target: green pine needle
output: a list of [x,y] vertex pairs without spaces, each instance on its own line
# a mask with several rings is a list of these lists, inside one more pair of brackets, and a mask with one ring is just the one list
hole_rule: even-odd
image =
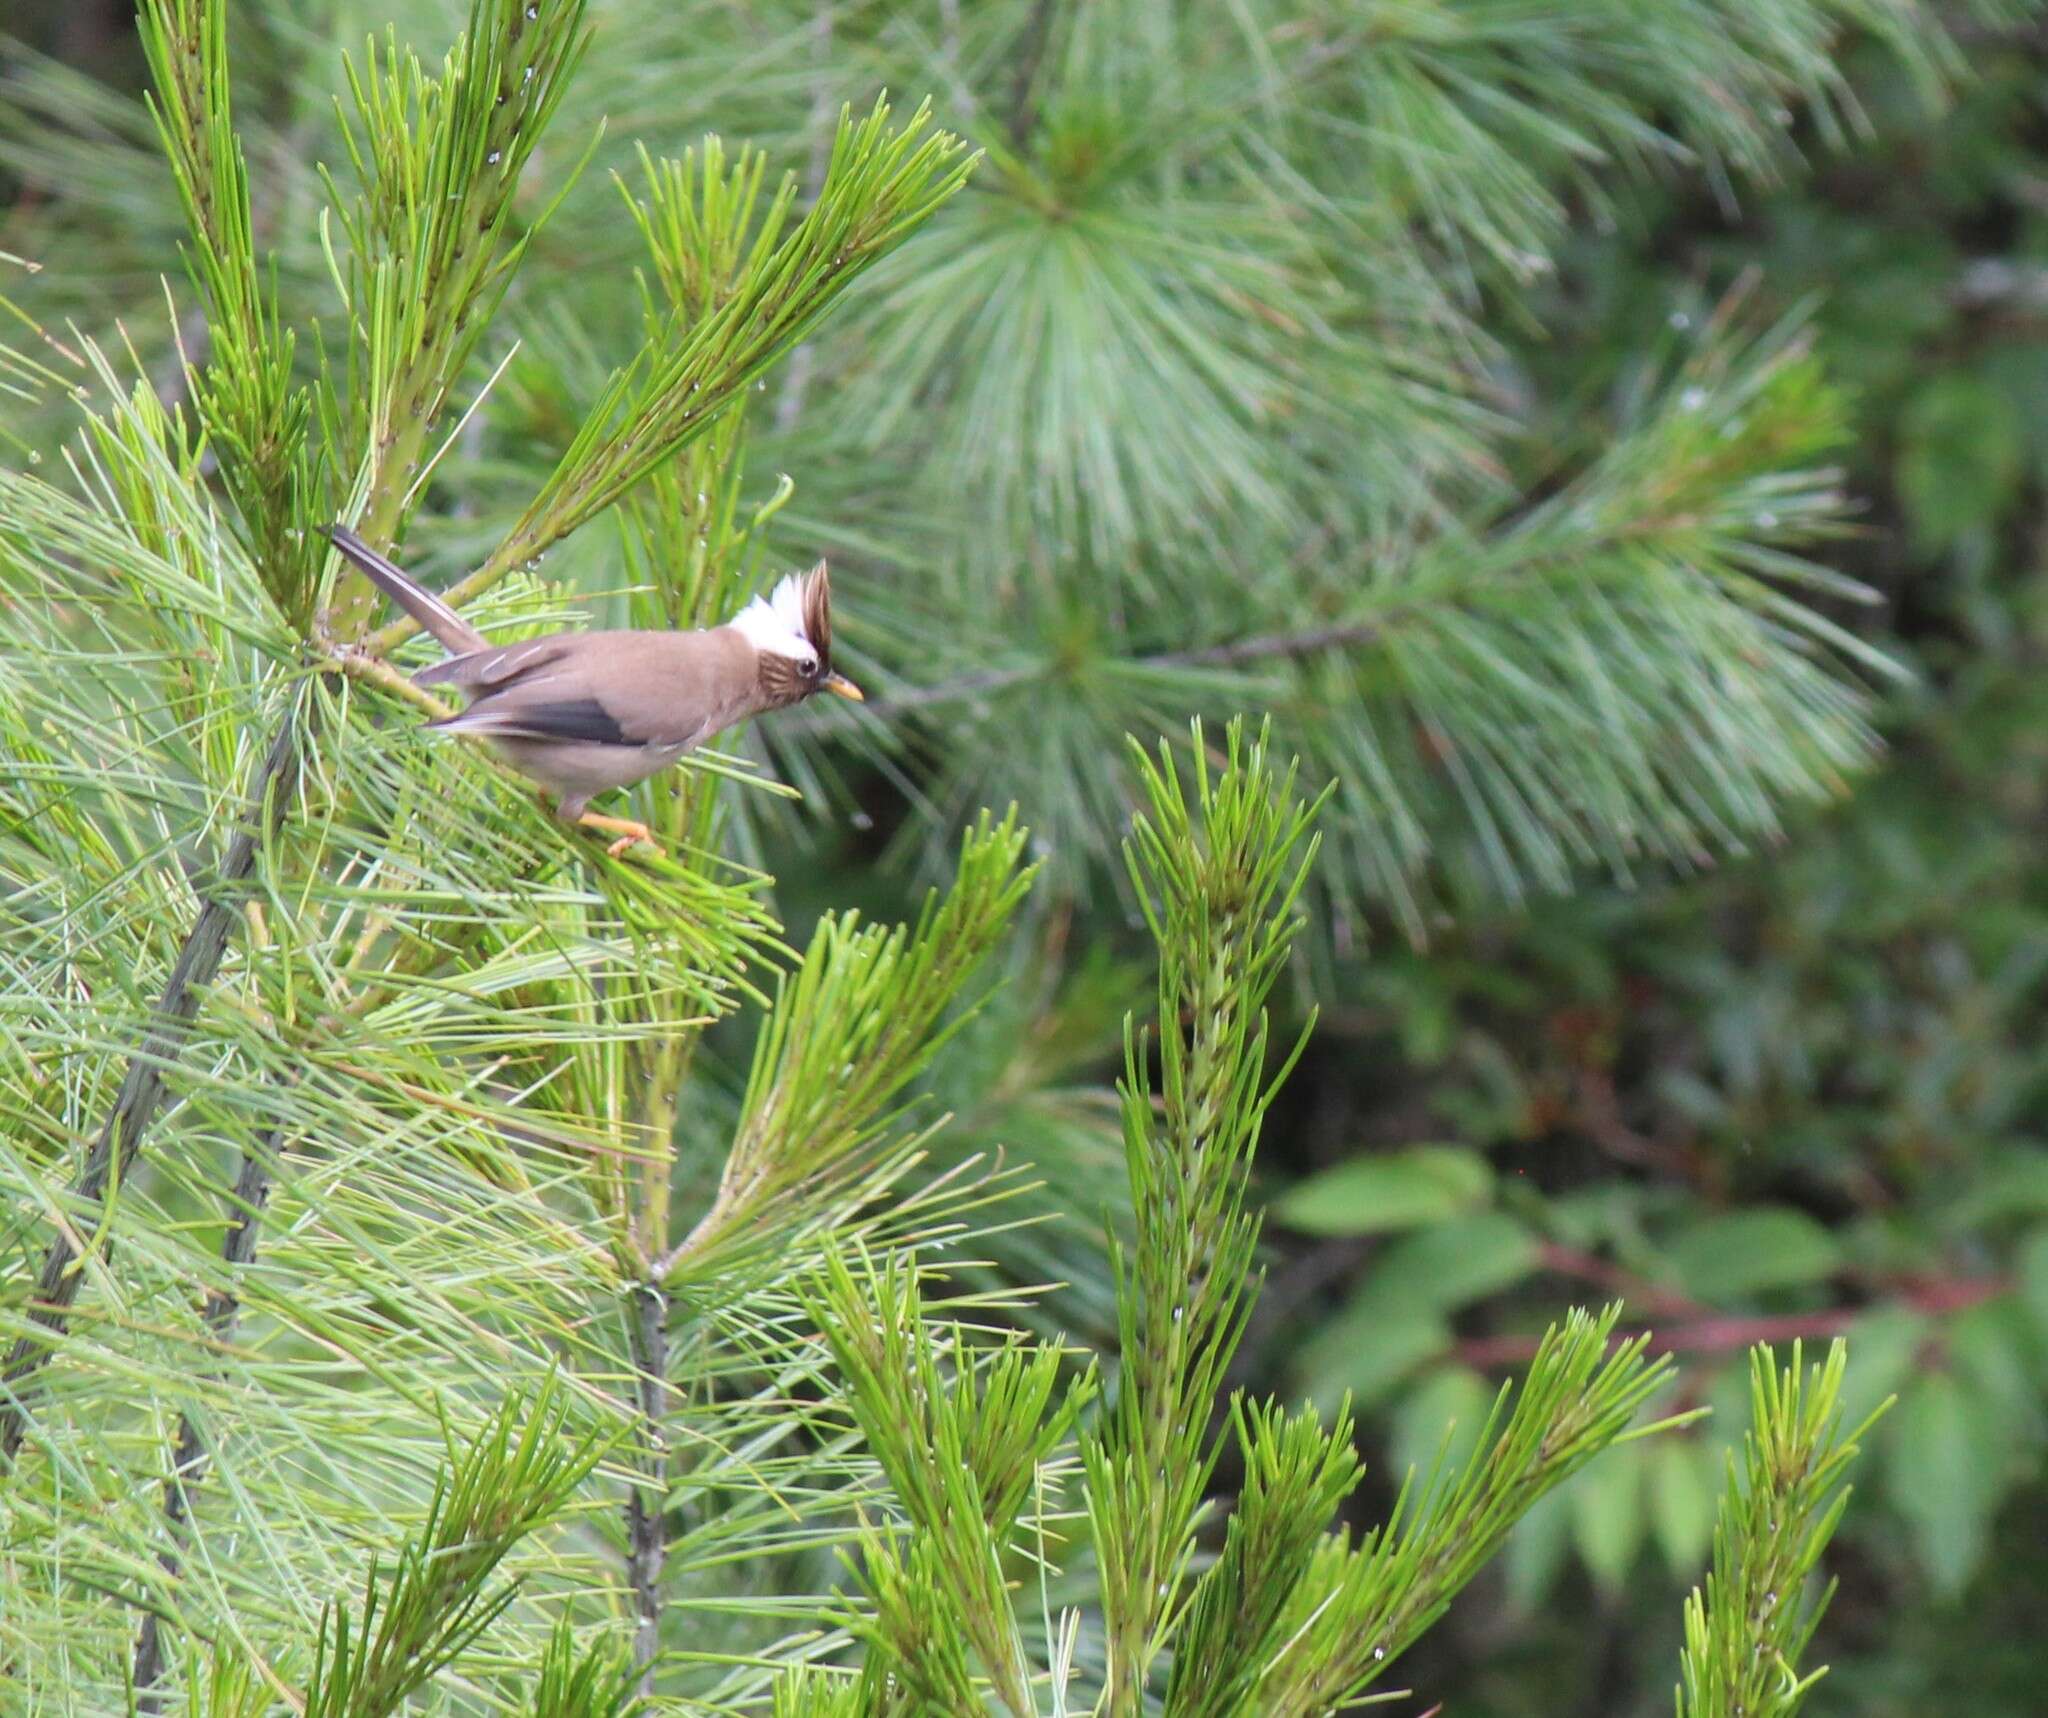
[[1892,1405],[1888,1399],[1863,1424],[1844,1434],[1838,1405],[1847,1361],[1846,1346],[1837,1339],[1823,1363],[1804,1369],[1802,1344],[1794,1342],[1790,1364],[1781,1371],[1770,1348],[1760,1345],[1749,1355],[1753,1417],[1739,1458],[1730,1452],[1727,1485],[1716,1518],[1712,1572],[1685,1602],[1685,1641],[1675,1705],[1680,1718],[1793,1718],[1826,1667],[1802,1673],[1800,1661],[1834,1593],[1832,1581],[1813,1593],[1811,1579],[1850,1499],[1844,1477],[1872,1423]]

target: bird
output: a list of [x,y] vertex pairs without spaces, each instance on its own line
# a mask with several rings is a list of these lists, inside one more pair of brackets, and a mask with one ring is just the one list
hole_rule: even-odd
[[467,706],[426,726],[486,739],[516,771],[533,781],[561,820],[617,834],[607,850],[615,859],[637,843],[656,844],[644,823],[589,812],[593,796],[645,780],[720,731],[754,716],[800,703],[822,690],[861,702],[861,689],[832,668],[829,579],[823,559],[803,574],[789,574],[721,626],[687,631],[628,629],[559,632],[495,647],[472,624],[343,524],[322,528],[334,548],[451,653],[411,676],[416,686],[451,685],[466,694]]

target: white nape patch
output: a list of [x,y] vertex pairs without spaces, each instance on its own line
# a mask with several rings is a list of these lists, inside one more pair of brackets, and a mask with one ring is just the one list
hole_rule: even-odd
[[758,649],[794,659],[814,651],[803,629],[803,587],[800,575],[790,574],[781,579],[768,598],[754,597],[730,623]]

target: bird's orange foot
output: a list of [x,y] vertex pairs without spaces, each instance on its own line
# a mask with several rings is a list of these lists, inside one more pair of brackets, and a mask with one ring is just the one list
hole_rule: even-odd
[[615,818],[585,811],[577,820],[581,825],[603,831],[614,832],[619,837],[608,845],[607,852],[613,858],[619,857],[636,845],[644,843],[658,856],[662,850],[645,824],[632,820]]

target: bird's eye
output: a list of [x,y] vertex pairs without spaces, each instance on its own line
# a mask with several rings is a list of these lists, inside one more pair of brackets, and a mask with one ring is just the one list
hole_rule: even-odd
[[801,673],[807,677],[813,676],[818,672],[819,664],[817,659],[812,656],[804,656],[798,660],[798,667]]

